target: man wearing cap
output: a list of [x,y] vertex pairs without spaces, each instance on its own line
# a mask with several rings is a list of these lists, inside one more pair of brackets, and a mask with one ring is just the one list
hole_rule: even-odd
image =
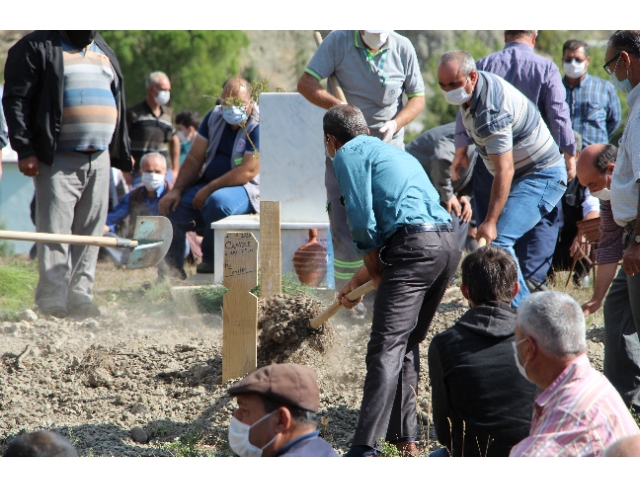
[[[299,93],[312,103],[327,110],[341,103],[331,83],[332,74],[343,89],[347,102],[362,110],[370,130],[371,135],[399,148],[404,149],[404,127],[415,119],[425,107],[425,89],[416,52],[410,40],[394,31],[382,30],[334,30],[326,37],[313,56],[300,78],[297,86]],[[363,263],[361,256],[353,245],[344,207],[340,203],[341,196],[330,158],[326,158],[325,182],[331,233],[334,251],[336,290],[349,280]],[[321,86],[320,81],[325,78],[329,80],[328,91]],[[407,97],[407,104],[403,103],[403,92]]]
[[316,372],[311,368],[296,364],[273,364],[256,370],[228,390],[228,394],[236,398],[238,407],[234,413],[229,428],[229,443],[233,451],[240,456],[247,457],[335,457],[339,456],[326,441],[319,437],[316,414],[319,408],[319,391]]

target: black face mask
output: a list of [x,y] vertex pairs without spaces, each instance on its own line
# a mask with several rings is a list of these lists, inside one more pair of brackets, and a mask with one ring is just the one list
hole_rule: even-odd
[[90,44],[95,38],[98,30],[66,30],[65,33],[70,42],[78,48],[83,49]]

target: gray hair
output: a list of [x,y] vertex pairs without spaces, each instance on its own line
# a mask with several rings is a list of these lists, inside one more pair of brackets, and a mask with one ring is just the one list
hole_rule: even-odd
[[458,63],[463,74],[467,76],[472,72],[476,72],[476,65],[474,60],[472,56],[467,52],[463,50],[451,50],[444,53],[441,57],[439,61],[438,65],[446,64],[454,61]]
[[341,144],[345,144],[354,138],[359,135],[366,135],[369,133],[365,117],[359,108],[353,105],[342,104],[333,107],[324,114],[323,121],[323,130],[325,134],[334,136]]
[[160,71],[155,71],[150,74],[147,79],[145,83],[145,88],[148,88],[150,86],[154,86],[154,87],[163,79],[169,79],[167,75],[164,72]]
[[150,158],[155,158],[153,157],[161,158],[164,162],[165,168],[165,172],[168,168],[167,161],[165,156],[162,153],[158,152],[152,152],[146,154],[141,158],[140,163],[140,170],[142,171],[143,166],[146,160]]
[[586,351],[586,330],[583,312],[581,307],[573,298],[566,294],[553,291],[533,293],[523,301],[517,311],[517,323],[527,335],[531,335],[545,352],[557,357],[581,353]]

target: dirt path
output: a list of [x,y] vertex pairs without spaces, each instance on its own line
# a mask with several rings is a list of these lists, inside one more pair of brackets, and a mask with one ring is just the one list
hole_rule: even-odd
[[[81,321],[46,319],[0,324],[0,454],[14,436],[24,430],[53,429],[69,437],[82,456],[114,456],[231,455],[227,440],[227,425],[236,404],[225,395],[228,384],[221,384],[222,319],[220,313],[183,317],[152,305],[123,306],[103,296],[101,306],[108,316]],[[318,373],[321,395],[320,416],[324,435],[340,453],[347,450],[356,425],[365,371],[364,358],[370,323],[354,322],[339,316],[334,322],[336,342],[326,355],[309,348],[298,350],[285,360],[312,366]],[[421,347],[421,376],[418,401],[426,421],[430,408],[427,362],[428,342],[434,334],[447,328],[467,309],[459,291],[452,289],[445,296],[426,342]],[[601,332],[590,332],[589,355],[596,367],[602,367]],[[434,446],[433,441],[424,443],[426,452]]]

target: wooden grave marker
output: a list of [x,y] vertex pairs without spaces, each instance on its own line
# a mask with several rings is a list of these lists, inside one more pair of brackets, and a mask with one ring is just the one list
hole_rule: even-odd
[[261,240],[260,247],[261,293],[261,297],[267,299],[282,293],[282,263],[280,217],[280,201],[261,201],[260,224],[260,236]]
[[257,368],[257,334],[258,312],[258,298],[249,291],[258,285],[258,243],[251,232],[228,232],[225,238],[223,284],[229,291],[223,296],[223,337],[222,360],[222,382],[243,377]]

